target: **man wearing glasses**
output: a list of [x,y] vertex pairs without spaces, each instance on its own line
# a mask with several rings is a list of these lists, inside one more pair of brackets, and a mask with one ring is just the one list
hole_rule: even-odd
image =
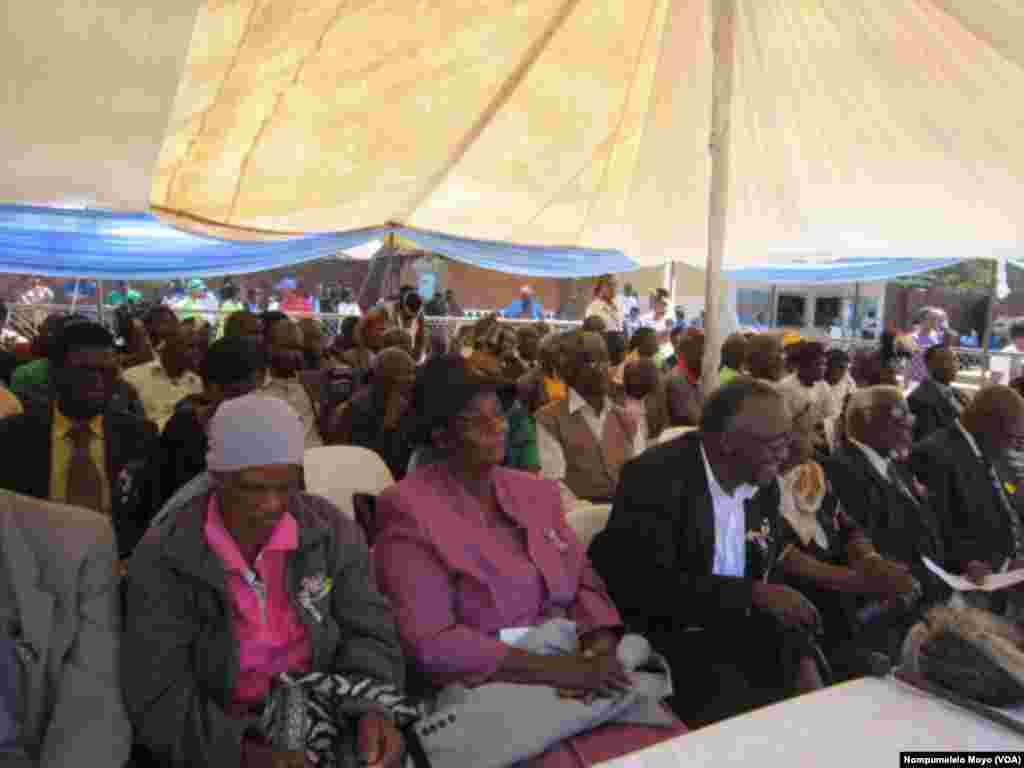
[[821,627],[816,608],[798,592],[786,586],[767,583],[768,571],[776,560],[775,529],[779,506],[778,473],[790,450],[793,423],[781,395],[774,385],[741,377],[717,390],[703,406],[702,429],[652,449],[624,467],[608,525],[595,539],[588,553],[629,626],[644,634],[669,661],[677,681],[673,706],[683,722],[700,726],[776,700],[797,688],[799,673],[814,654],[809,636]]
[[824,466],[827,478],[843,510],[859,527],[885,560],[897,563],[908,571],[922,587],[923,601],[909,600],[902,605],[891,605],[892,611],[864,623],[858,644],[887,655],[892,661],[898,660],[903,640],[919,611],[948,597],[948,590],[923,564],[922,555],[941,565],[944,561],[945,544],[940,523],[927,488],[916,480],[909,462],[913,441],[915,419],[900,389],[889,386],[875,386],[855,391],[850,397],[846,409],[846,444]]
[[597,503],[608,503],[614,494],[623,465],[641,450],[638,426],[626,412],[610,400],[609,354],[604,339],[599,334],[581,331],[569,335],[562,346],[565,357],[563,374],[568,388],[568,398],[552,403],[536,413],[537,443],[542,475],[560,483],[568,510],[581,499]]
[[928,489],[935,510],[946,549],[946,568],[980,583],[991,572],[1024,567],[1024,528],[1016,501],[1019,488],[1006,470],[1008,454],[1024,449],[1024,399],[1009,386],[994,386],[982,389],[965,409],[959,421],[933,434],[914,448],[912,462],[915,473]]

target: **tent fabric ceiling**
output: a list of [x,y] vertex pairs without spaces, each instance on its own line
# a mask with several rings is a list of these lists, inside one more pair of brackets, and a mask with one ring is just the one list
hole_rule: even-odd
[[0,24],[0,67],[4,74],[0,131],[0,153],[5,171],[0,178],[0,202],[46,205],[75,202],[122,210],[146,210],[149,203],[152,175],[166,132],[198,9],[204,0],[10,0],[3,5],[4,24]]
[[632,269],[636,266],[620,252],[566,248],[533,248],[459,239],[440,234],[393,226],[266,240],[231,240],[188,232],[170,226],[152,214],[89,210],[70,210],[0,204],[0,272],[135,280],[250,273],[333,256],[370,257],[389,233],[464,262],[504,272],[543,277],[583,277]]
[[[620,250],[645,265],[677,260],[703,266],[707,244],[711,54],[707,0],[364,0],[239,0],[210,3],[200,11],[151,190],[154,205],[226,224],[275,231],[338,231],[392,222],[471,238],[536,245],[564,244]],[[732,173],[727,264],[764,263],[767,246],[808,246],[845,253],[850,240],[872,243],[872,256],[973,257],[1016,247],[1024,225],[1016,207],[1024,171],[1024,102],[1014,96],[1024,89],[1024,5],[1017,0],[737,0],[734,104],[731,117]],[[950,252],[949,243],[969,243],[970,251]]]

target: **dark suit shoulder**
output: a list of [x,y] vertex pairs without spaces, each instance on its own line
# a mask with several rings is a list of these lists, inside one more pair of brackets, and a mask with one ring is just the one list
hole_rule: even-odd
[[926,455],[932,458],[948,457],[956,453],[960,447],[970,450],[969,446],[960,434],[955,426],[938,430],[916,444],[913,448],[913,454]]
[[641,468],[676,472],[680,461],[698,462],[700,458],[700,432],[691,432],[649,448],[631,461],[629,465]]
[[158,435],[157,427],[153,422],[123,411],[109,411],[105,417],[108,428],[115,430],[127,436],[132,435],[147,441],[156,439]]

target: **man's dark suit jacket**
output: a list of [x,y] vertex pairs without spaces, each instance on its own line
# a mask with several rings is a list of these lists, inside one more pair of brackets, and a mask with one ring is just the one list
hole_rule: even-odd
[[908,406],[915,417],[914,434],[915,443],[923,440],[935,432],[952,426],[957,420],[959,415],[954,407],[933,380],[929,378],[923,381],[911,394],[908,399]]
[[[126,557],[144,533],[153,514],[158,488],[154,463],[158,437],[154,424],[123,412],[110,410],[104,417],[105,444],[107,456],[106,474],[110,485],[112,523],[116,534],[120,556]],[[0,420],[0,446],[4,446],[6,460],[0,464],[0,488],[42,499],[49,499],[51,474],[52,408],[31,408],[23,414]]]
[[922,564],[921,557],[926,556],[941,565],[944,560],[944,548],[935,511],[927,499],[915,493],[912,475],[905,467],[899,472],[904,484],[917,500],[916,504],[879,473],[860,449],[852,443],[823,464],[827,478],[843,509],[863,528],[878,552],[888,559],[906,563],[924,588],[926,602],[944,599],[946,591]]
[[[746,616],[752,604],[752,579],[713,575],[715,524],[713,505],[700,448],[701,433],[694,432],[649,450],[624,466],[608,525],[594,540],[588,550],[594,566],[607,584],[613,601],[629,626],[646,635],[671,635],[688,627],[719,628]],[[777,483],[763,488],[747,505],[747,530],[759,531],[765,526],[774,532],[778,515],[779,496]],[[748,575],[752,575],[751,559],[756,547],[748,546]]]
[[771,483],[746,504],[747,557],[745,578],[713,575],[716,534],[714,509],[701,452],[701,434],[694,432],[645,452],[624,466],[608,525],[592,542],[588,553],[628,627],[647,636],[656,649],[665,656],[682,683],[669,703],[686,723],[706,724],[776,700],[787,693],[792,681],[796,651],[805,645],[800,633],[787,633],[772,615],[752,609],[753,584],[777,559],[778,484]]
[[928,489],[946,551],[946,569],[961,574],[969,561],[987,562],[997,571],[1007,558],[1014,557],[1014,548],[1009,518],[985,465],[975,453],[958,426],[938,431],[914,447],[911,460],[913,470],[919,479]]

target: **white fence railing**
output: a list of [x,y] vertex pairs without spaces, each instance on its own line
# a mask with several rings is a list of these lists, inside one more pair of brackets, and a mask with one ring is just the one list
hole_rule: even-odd
[[[54,313],[66,314],[73,313],[102,322],[113,331],[116,320],[115,309],[107,307],[100,313],[96,305],[16,304],[8,306],[9,311],[6,328],[28,338],[34,337],[45,318]],[[292,319],[314,318],[320,322],[326,335],[337,336],[342,321],[350,315],[335,313],[297,312],[285,312]],[[429,328],[447,325],[453,332],[463,325],[472,324],[484,317],[486,313],[476,311],[462,316],[425,316],[423,320]],[[195,309],[184,310],[172,308],[180,318],[196,317],[204,319],[212,325],[217,325],[234,311]],[[545,323],[551,328],[567,330],[581,326],[581,322],[545,319],[540,321],[517,319],[498,318],[500,322],[518,326]]]

